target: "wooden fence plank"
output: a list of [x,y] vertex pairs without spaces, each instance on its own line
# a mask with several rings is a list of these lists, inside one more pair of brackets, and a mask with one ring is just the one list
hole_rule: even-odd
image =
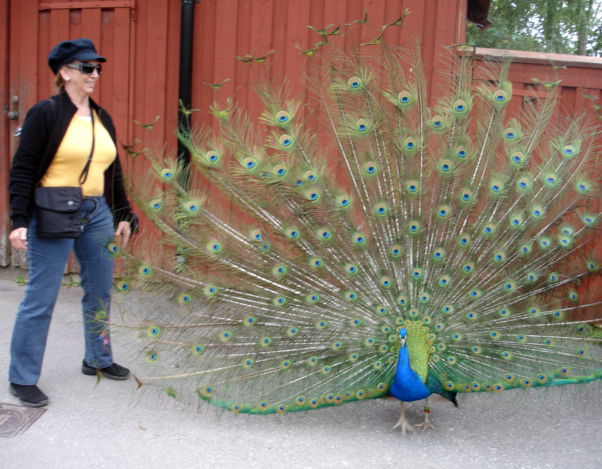
[[[5,156],[0,158],[0,266],[5,266],[9,264],[10,260],[10,248],[8,239],[8,235],[10,231],[9,206],[9,200],[7,192],[5,189],[8,185],[8,177],[10,166],[10,148],[9,144],[10,136],[10,130],[9,121],[6,117],[6,112],[4,112],[2,122],[0,122],[0,154]],[[10,94],[8,85],[9,81],[9,56],[8,52],[9,40],[9,14],[10,10],[8,1],[0,4],[0,101],[4,110],[9,112],[13,109],[12,98]]]

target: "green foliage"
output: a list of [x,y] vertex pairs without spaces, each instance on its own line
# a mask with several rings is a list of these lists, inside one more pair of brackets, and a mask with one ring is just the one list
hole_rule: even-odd
[[488,17],[492,24],[486,31],[481,31],[477,25],[469,23],[467,29],[467,42],[483,47],[595,56],[602,56],[602,0],[543,0],[536,2],[524,0],[492,0]]

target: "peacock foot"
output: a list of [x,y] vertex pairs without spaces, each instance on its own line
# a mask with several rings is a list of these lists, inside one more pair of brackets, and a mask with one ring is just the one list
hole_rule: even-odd
[[405,409],[404,404],[405,403],[401,402],[401,414],[399,419],[396,424],[392,427],[392,430],[397,428],[400,427],[401,429],[402,436],[405,436],[407,433],[407,431],[414,431],[413,425],[408,422],[408,421],[405,417]]
[[433,429],[431,430],[437,431],[437,430],[431,423],[428,414],[425,414],[425,418],[423,422],[419,424],[415,424],[416,427],[422,427],[421,435],[422,434],[424,434],[428,428]]
[[405,417],[401,417],[398,421],[392,428],[393,429],[400,427],[401,429],[402,436],[405,436],[407,433],[407,431],[414,431],[414,429],[411,423],[409,423]]

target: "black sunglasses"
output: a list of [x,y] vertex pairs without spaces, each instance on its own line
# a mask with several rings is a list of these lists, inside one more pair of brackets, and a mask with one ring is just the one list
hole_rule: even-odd
[[96,69],[99,75],[102,73],[102,68],[101,64],[93,65],[94,64],[84,63],[78,63],[76,64],[71,64],[65,65],[69,68],[76,69],[85,74],[92,74]]

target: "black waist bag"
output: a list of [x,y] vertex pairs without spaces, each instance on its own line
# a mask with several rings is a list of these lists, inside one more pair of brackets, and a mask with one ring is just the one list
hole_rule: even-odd
[[78,238],[81,234],[83,229],[82,222],[82,212],[81,208],[82,200],[82,187],[37,187],[34,194],[35,200],[36,230],[36,234],[38,238]]

